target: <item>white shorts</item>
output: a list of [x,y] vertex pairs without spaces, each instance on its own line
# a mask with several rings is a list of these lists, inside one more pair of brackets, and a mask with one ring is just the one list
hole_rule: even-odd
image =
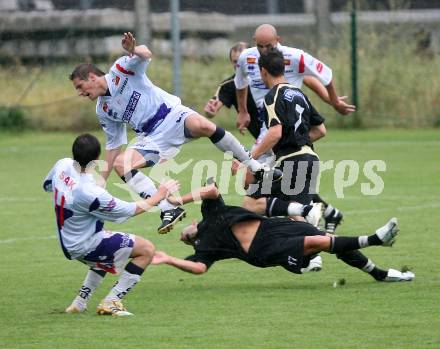
[[142,154],[145,159],[148,167],[157,164],[161,159],[165,160],[173,158],[179,151],[181,145],[192,140],[192,138],[185,132],[185,121],[188,116],[193,114],[197,114],[195,111],[185,106],[179,104],[172,109],[160,125],[149,134],[147,135],[140,135],[131,142],[128,148],[135,149]]
[[101,231],[95,234],[94,239],[96,240],[95,247],[85,255],[77,259],[82,262],[95,269],[99,269],[114,274],[118,274],[123,270],[131,255],[135,240],[135,235],[121,232]]

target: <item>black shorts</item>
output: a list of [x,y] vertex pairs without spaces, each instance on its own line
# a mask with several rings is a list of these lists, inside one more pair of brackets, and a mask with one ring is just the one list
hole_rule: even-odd
[[262,220],[260,226],[252,243],[249,249],[248,256],[254,266],[263,267],[281,266],[287,270],[294,273],[301,274],[301,268],[305,267],[309,264],[310,256],[304,256],[304,237],[307,236],[325,235],[325,233],[319,230],[310,224],[303,222],[296,222],[286,218],[271,218]]
[[316,191],[316,187],[317,177],[319,173],[319,158],[311,154],[303,154],[284,159],[278,167],[283,172],[283,177],[281,181],[273,182],[272,183],[252,184],[249,188],[246,195],[255,198],[268,197],[272,196],[287,201],[295,201],[304,204],[310,204]]

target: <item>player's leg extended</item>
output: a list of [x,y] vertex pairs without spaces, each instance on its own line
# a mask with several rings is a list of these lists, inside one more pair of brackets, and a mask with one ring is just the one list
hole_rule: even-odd
[[104,278],[107,272],[98,269],[90,268],[84,281],[77,295],[70,306],[65,309],[66,313],[78,313],[83,312],[87,310],[87,304],[93,294]]
[[144,271],[151,262],[154,255],[155,249],[153,244],[147,240],[136,235],[132,251],[130,257],[133,259],[126,265],[124,270],[122,271],[118,280],[108,294],[100,304],[97,309],[98,314],[105,315],[122,316],[133,315],[125,309],[121,302],[128,292],[132,290],[135,285],[139,282]]
[[249,196],[245,196],[243,203],[243,207],[252,212],[270,217],[284,216],[289,217],[302,217],[307,215],[312,207],[311,205],[305,205],[295,202],[290,202],[274,197],[266,197],[254,198]]
[[370,246],[392,246],[398,233],[397,218],[392,218],[387,224],[380,228],[373,234],[369,236],[348,237],[328,235],[324,236],[320,235],[316,236],[306,236],[304,242],[304,255],[308,255],[324,251],[335,254],[349,251],[356,250]]
[[[153,195],[157,192],[156,186],[152,180],[140,171],[137,169],[153,166],[160,161],[160,155],[158,150],[150,149],[139,149],[129,148],[115,159],[114,166],[116,172],[127,185],[134,191],[143,198],[147,198]],[[157,205],[161,210],[161,215],[162,223],[158,229],[159,233],[166,233],[172,229],[175,223],[185,217],[185,210],[170,203],[166,198]]]
[[[235,158],[247,166],[254,173],[262,170],[264,166],[250,156],[250,152],[229,132],[219,127],[199,114],[195,113],[187,117],[185,121],[185,127],[192,137],[198,138],[199,137],[208,137],[217,148],[224,152],[230,151]],[[282,172],[276,171],[273,175],[273,180],[279,180],[282,176]]]

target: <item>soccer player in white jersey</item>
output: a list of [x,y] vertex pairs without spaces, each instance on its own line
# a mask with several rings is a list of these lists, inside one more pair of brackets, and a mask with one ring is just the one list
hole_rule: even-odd
[[[107,136],[106,151],[107,170],[101,175],[106,179],[113,168],[122,179],[136,192],[144,198],[154,195],[157,189],[151,179],[137,169],[152,166],[170,156],[170,151],[195,138],[208,137],[221,151],[231,151],[235,158],[245,164],[260,179],[267,178],[280,179],[282,174],[279,170],[271,171],[257,161],[251,158],[249,153],[232,134],[224,130],[189,108],[182,105],[179,98],[168,93],[153,84],[145,73],[153,55],[145,45],[136,46],[136,41],[131,33],[124,33],[121,46],[130,54],[117,59],[107,75],[93,64],[82,64],[76,67],[70,76],[74,86],[80,96],[87,97],[91,100],[97,100],[96,111],[100,123]],[[158,230],[160,234],[168,232],[176,222],[184,217],[185,211],[164,199],[158,205],[161,210],[162,223]],[[127,143],[126,124],[129,124],[138,136],[135,143],[123,152],[121,146]]]
[[[346,115],[355,111],[356,107],[345,102],[346,96],[338,96],[333,81],[332,70],[322,62],[300,49],[284,46],[279,43],[280,39],[275,28],[269,24],[262,24],[255,30],[254,39],[256,46],[243,51],[238,59],[234,81],[236,86],[238,107],[237,126],[242,132],[250,122],[250,117],[247,110],[248,86],[250,87],[251,93],[258,108],[262,110],[265,96],[269,90],[265,85],[261,78],[258,62],[261,53],[276,48],[284,54],[285,71],[284,75],[288,83],[300,89],[303,82],[310,88],[323,100],[341,114]],[[324,204],[324,215],[327,232],[333,233],[342,219],[342,215],[340,211],[324,201],[316,194],[314,201]],[[267,132],[264,122],[258,138],[255,144],[260,144]],[[265,154],[260,158],[264,161],[270,161],[270,154]]]
[[127,233],[104,230],[102,221],[111,221],[120,223],[151,208],[179,188],[178,182],[173,180],[168,181],[160,185],[157,191],[147,199],[136,203],[123,201],[113,196],[95,183],[92,173],[94,160],[98,160],[100,153],[100,144],[96,137],[89,134],[84,134],[77,137],[72,146],[73,159],[65,158],[58,161],[49,173],[44,182],[44,190],[54,193],[55,209],[59,241],[65,256],[69,259],[78,260],[90,267],[86,277],[76,297],[66,311],[68,313],[84,312],[87,308],[87,302],[102,281],[106,273],[120,274],[119,278],[108,294],[97,307],[98,314],[103,315],[125,316],[132,314],[125,309],[121,301],[124,297],[140,280],[142,274],[153,258],[155,248],[151,242],[139,236]]

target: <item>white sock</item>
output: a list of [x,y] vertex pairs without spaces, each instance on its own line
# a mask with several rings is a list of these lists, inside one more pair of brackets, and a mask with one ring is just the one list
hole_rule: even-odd
[[136,274],[132,274],[124,270],[121,274],[118,280],[105,298],[105,301],[119,301],[138,283],[142,276]]
[[[138,170],[137,172],[133,177],[129,178],[126,182],[132,190],[139,194],[142,198],[146,198],[150,197],[156,193],[157,191],[156,187],[153,181],[147,176]],[[163,211],[173,209],[177,206],[171,204],[168,200],[164,199],[157,206]]]
[[126,182],[129,187],[143,198],[148,198],[155,194],[157,191],[156,187],[154,183],[150,178],[139,171],[136,171],[135,175],[130,178],[126,178]]
[[291,202],[288,206],[287,211],[289,216],[301,216],[303,212],[304,208],[304,205],[301,204],[296,202]]
[[365,273],[370,273],[375,267],[375,265],[369,258],[367,263],[363,268],[362,266],[362,271],[367,272]]
[[249,152],[230,132],[226,131],[224,135],[218,142],[214,143],[216,147],[225,152],[229,151],[232,152],[233,156],[248,167],[249,167],[252,172],[255,172],[261,169],[263,165],[251,157]]
[[358,239],[360,247],[360,248],[364,248],[369,246],[368,237],[369,236],[359,236]]
[[86,277],[81,288],[78,292],[78,294],[74,300],[74,302],[79,308],[84,309],[87,307],[87,303],[90,298],[97,288],[101,283],[105,276],[102,276],[91,269],[88,272]]
[[330,214],[331,216],[331,214],[334,209],[334,207],[333,206],[329,204],[326,208],[324,212],[324,217],[328,217]]

